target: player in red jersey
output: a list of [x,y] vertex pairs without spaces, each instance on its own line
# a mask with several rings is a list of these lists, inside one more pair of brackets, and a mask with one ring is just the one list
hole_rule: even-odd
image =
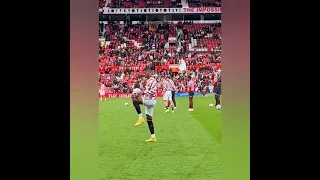
[[[143,104],[145,106],[145,110],[146,116],[147,121],[151,136],[152,137],[145,141],[148,142],[156,142],[153,120],[153,114],[154,108],[157,102],[157,93],[158,85],[157,80],[152,76],[152,72],[149,68],[146,72],[145,76],[147,80],[147,82],[144,91],[136,97],[135,97],[139,104]],[[144,119],[139,119],[135,125],[136,126],[137,126],[141,125],[144,121]]]
[[100,87],[99,91],[100,97],[100,101],[104,100],[102,99],[104,98],[106,102],[106,94],[105,96],[106,86],[105,87],[104,83],[100,83]]
[[189,94],[189,110],[187,111],[191,112],[194,111],[193,106],[193,99],[195,90],[197,85],[196,86],[196,81],[195,77],[189,77],[189,81],[187,85],[188,90]]

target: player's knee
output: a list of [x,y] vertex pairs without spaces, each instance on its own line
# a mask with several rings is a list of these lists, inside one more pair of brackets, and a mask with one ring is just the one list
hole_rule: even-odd
[[136,99],[139,104],[143,104],[143,100],[142,97],[139,97]]

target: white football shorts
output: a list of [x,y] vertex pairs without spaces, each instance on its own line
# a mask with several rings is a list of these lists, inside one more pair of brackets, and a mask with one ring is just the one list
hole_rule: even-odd
[[145,107],[145,114],[151,116],[153,116],[154,107],[155,107],[157,102],[156,100],[144,99],[143,100],[143,104]]
[[172,92],[170,91],[166,91],[163,95],[163,100],[170,101],[172,101]]

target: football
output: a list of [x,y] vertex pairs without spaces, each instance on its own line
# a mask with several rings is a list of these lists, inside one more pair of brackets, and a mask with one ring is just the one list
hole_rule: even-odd
[[126,103],[125,102],[125,106],[128,106],[130,104]]
[[210,109],[211,108],[215,106],[213,104],[209,104]]
[[221,109],[221,105],[217,105],[216,108],[216,109],[220,110]]

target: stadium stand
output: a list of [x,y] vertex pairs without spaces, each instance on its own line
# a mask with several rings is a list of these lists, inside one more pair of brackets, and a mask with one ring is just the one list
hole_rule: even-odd
[[188,0],[188,3],[189,7],[221,7],[221,0]]
[[[142,78],[144,69],[147,68],[154,70],[158,78],[167,75],[171,75],[174,79],[177,86],[180,92],[186,92],[186,84],[190,75],[197,77],[198,91],[201,92],[221,78],[221,22],[201,21],[201,22],[184,20],[186,21],[158,21],[154,22],[140,21],[133,22],[107,21],[100,21],[99,26],[99,34],[100,38],[99,47],[99,82],[104,83],[107,87],[107,93],[128,93],[132,92],[134,82]],[[99,7],[104,6],[115,8],[121,7],[125,8],[160,7],[169,7],[176,6],[182,1],[172,0],[157,1],[153,0],[148,1],[128,0],[99,0]],[[196,7],[209,5],[219,7],[221,0],[210,1],[212,0],[189,0],[188,4]]]
[[99,7],[101,7],[105,6],[111,8],[174,8],[179,7],[177,8],[183,7],[183,1],[187,4],[188,4],[188,7],[221,7],[221,0],[109,0],[111,2],[107,3],[106,4],[106,0],[99,0],[100,5],[103,5]]

